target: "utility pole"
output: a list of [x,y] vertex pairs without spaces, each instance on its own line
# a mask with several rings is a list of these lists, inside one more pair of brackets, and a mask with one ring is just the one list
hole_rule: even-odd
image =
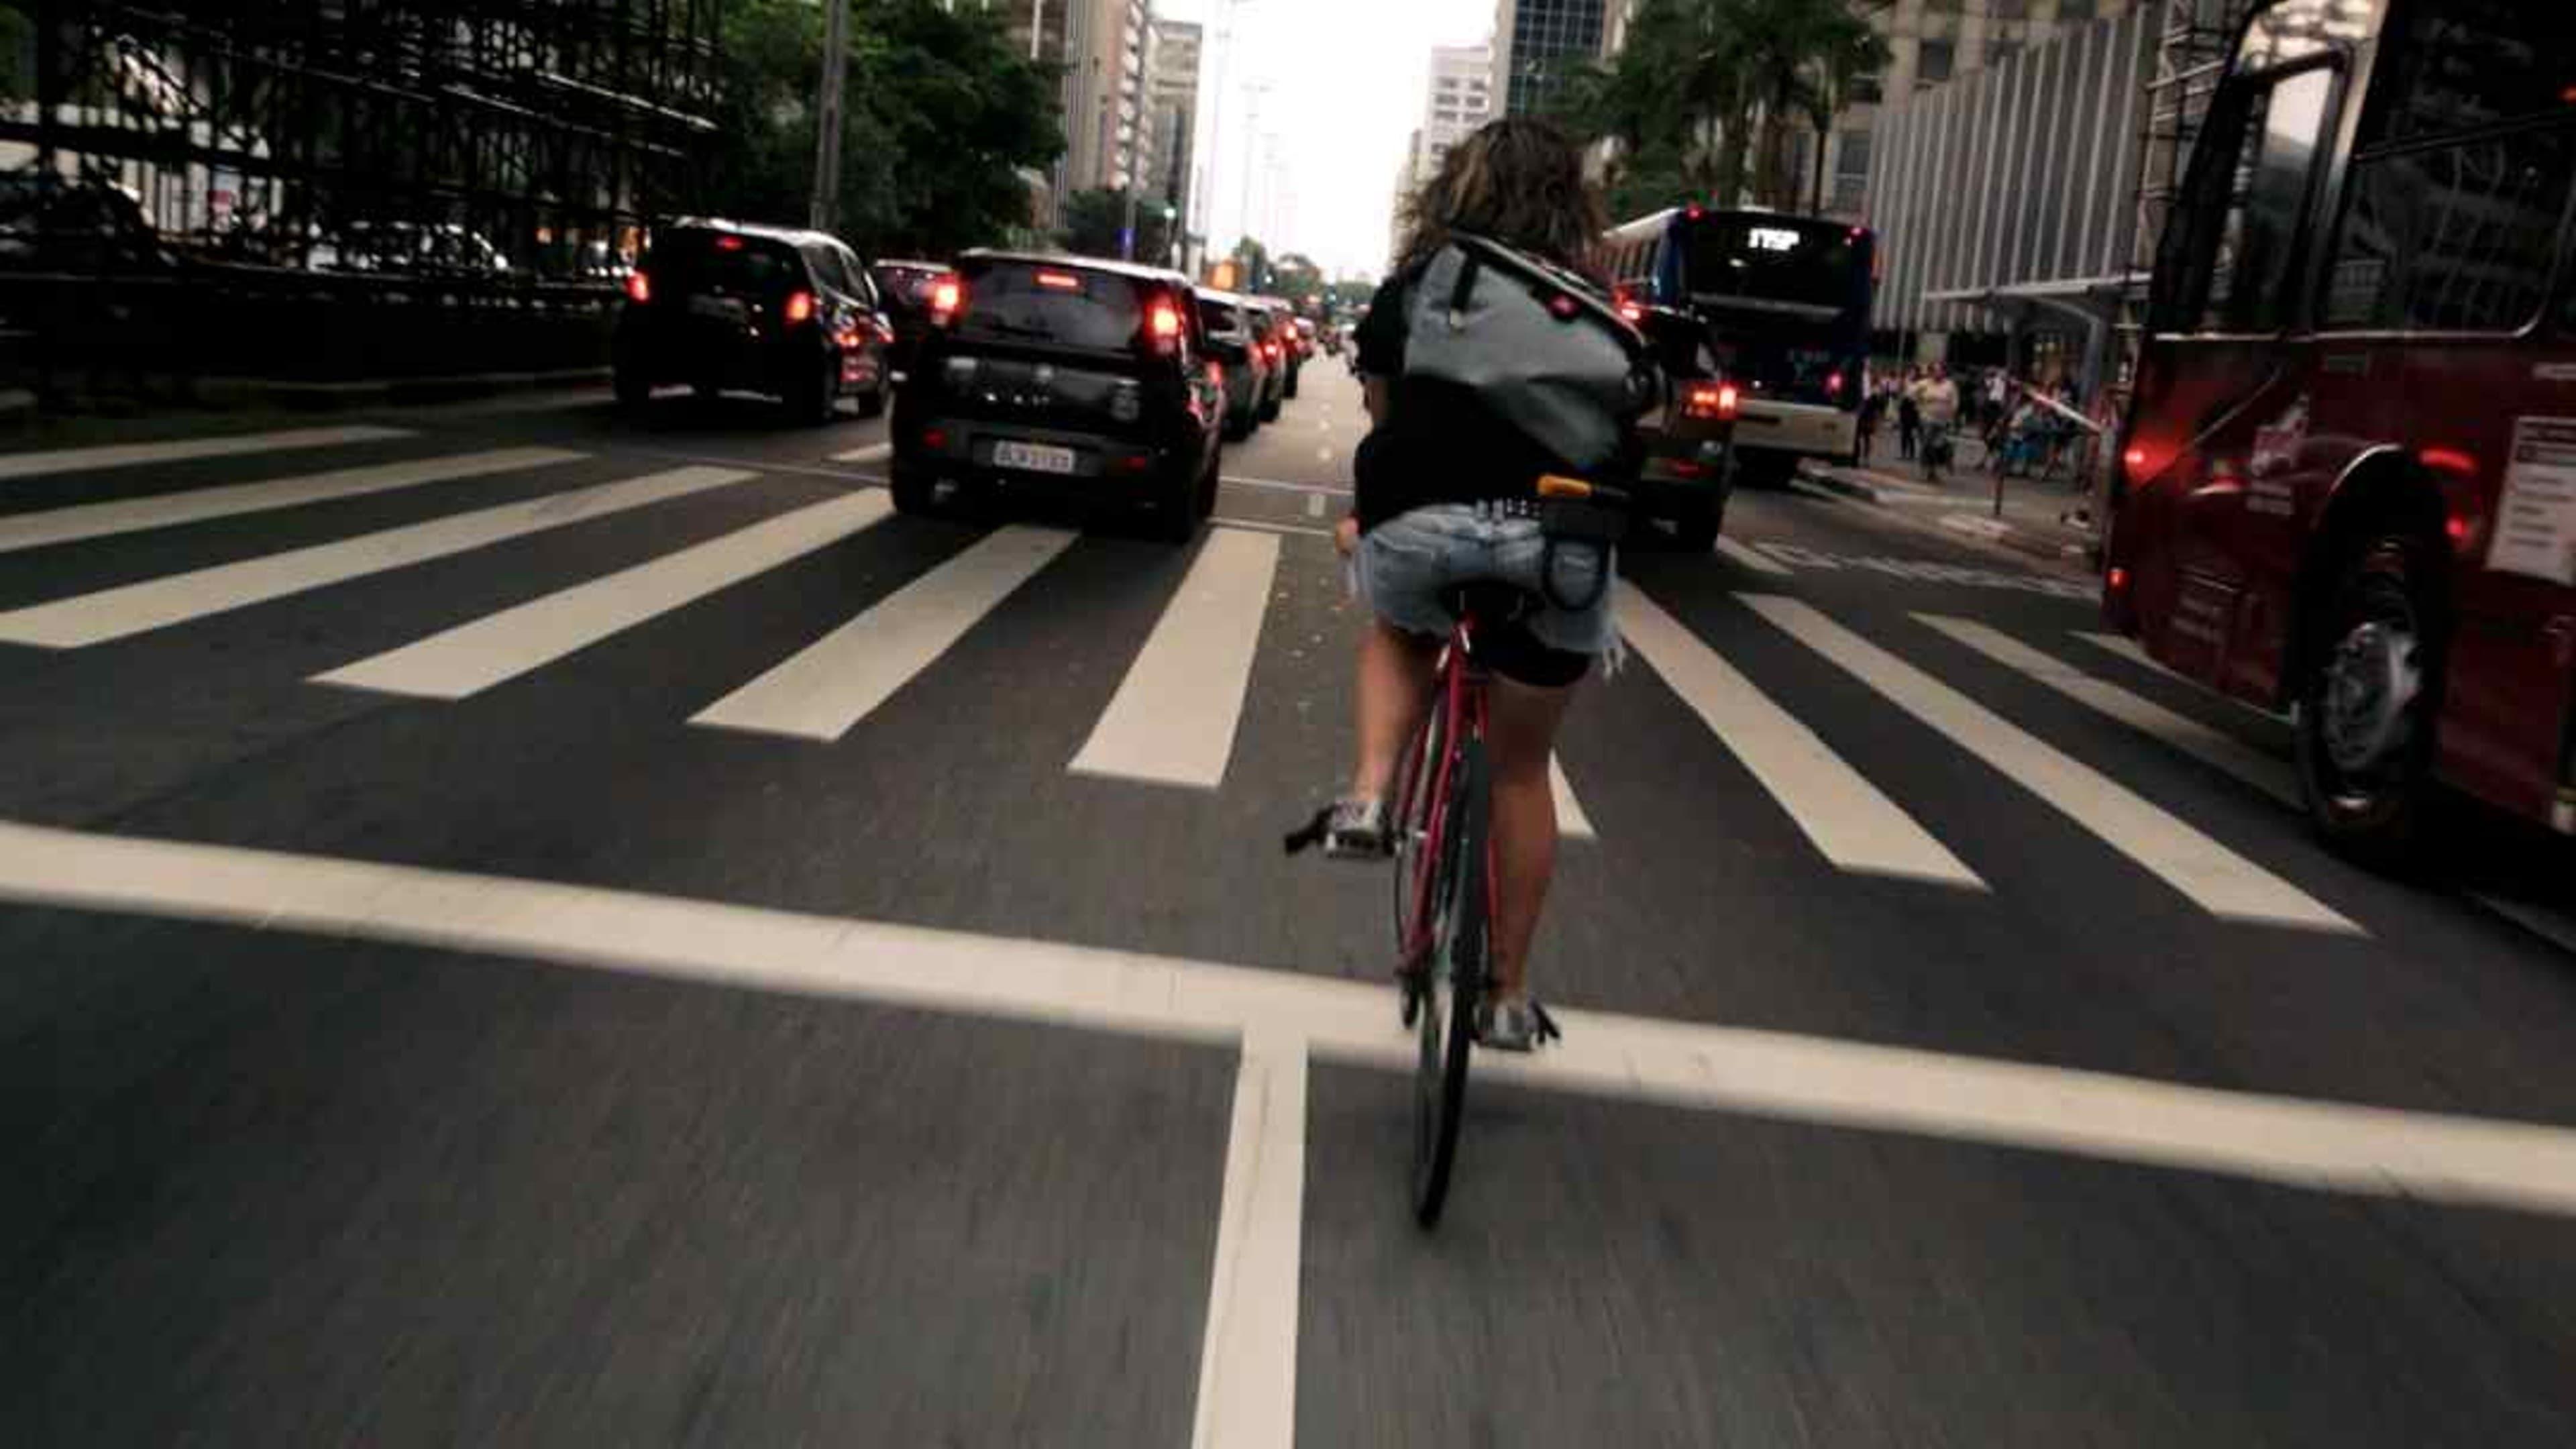
[[837,202],[841,171],[841,147],[843,132],[843,104],[848,46],[848,0],[826,0],[827,14],[822,74],[816,113],[818,129],[815,170],[809,210],[809,226],[817,231],[830,230],[837,218]]

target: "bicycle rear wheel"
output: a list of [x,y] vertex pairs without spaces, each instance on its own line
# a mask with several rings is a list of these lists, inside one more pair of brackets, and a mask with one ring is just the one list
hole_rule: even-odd
[[1432,986],[1416,1023],[1419,1047],[1415,1084],[1416,1117],[1413,1198],[1418,1225],[1426,1229],[1436,1226],[1448,1192],[1462,1122],[1474,1023],[1486,980],[1488,783],[1482,741],[1471,736],[1457,744],[1436,900],[1439,914]]

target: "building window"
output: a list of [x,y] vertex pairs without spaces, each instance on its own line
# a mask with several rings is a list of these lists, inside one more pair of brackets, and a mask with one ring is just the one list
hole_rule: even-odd
[[1916,79],[1918,87],[1934,85],[1948,80],[1952,75],[1955,52],[1954,43],[1947,41],[1926,40],[1921,42]]
[[1863,129],[1847,129],[1841,132],[1836,170],[1838,175],[1856,178],[1865,176],[1869,168],[1872,138],[1870,131]]
[[1883,100],[1884,88],[1883,77],[1875,72],[1852,77],[1848,98],[1849,103],[1875,103]]

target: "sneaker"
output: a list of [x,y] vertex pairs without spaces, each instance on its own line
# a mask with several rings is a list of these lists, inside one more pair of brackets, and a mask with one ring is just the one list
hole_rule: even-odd
[[1530,1054],[1541,1041],[1554,1039],[1559,1035],[1543,1007],[1530,997],[1488,999],[1478,1004],[1475,1036],[1478,1044],[1490,1050]]
[[1341,799],[1332,805],[1324,822],[1321,844],[1327,857],[1348,860],[1373,861],[1388,859],[1393,854],[1385,803],[1381,800]]

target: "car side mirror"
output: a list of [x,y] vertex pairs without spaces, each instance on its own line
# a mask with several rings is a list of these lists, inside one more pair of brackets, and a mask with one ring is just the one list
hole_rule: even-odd
[[1690,313],[1664,307],[1648,307],[1638,325],[1646,337],[1662,370],[1672,378],[1695,378],[1709,375],[1709,360],[1706,353],[1707,328],[1703,321]]

